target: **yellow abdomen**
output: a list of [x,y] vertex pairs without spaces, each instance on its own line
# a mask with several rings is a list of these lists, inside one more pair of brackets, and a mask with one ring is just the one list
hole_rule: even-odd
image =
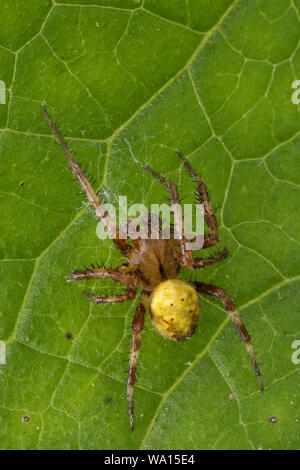
[[150,300],[150,314],[152,322],[156,329],[164,336],[173,340],[182,340],[191,337],[195,330],[198,324],[200,316],[200,306],[199,297],[193,285],[186,281],[177,278],[175,279],[169,279],[160,283],[153,291]]

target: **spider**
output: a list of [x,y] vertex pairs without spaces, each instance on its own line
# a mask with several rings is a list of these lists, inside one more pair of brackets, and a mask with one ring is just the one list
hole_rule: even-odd
[[[263,384],[250,337],[235,308],[233,301],[223,288],[201,282],[188,282],[179,278],[181,269],[195,269],[202,268],[222,260],[229,256],[226,249],[205,258],[193,258],[192,251],[186,248],[187,240],[183,233],[181,239],[167,239],[160,237],[156,239],[131,239],[122,237],[121,230],[109,217],[85,173],[78,164],[61,134],[50,118],[45,107],[42,107],[43,112],[66,154],[72,170],[81,185],[101,222],[108,229],[114,227],[116,236],[113,240],[115,247],[129,260],[115,269],[96,267],[73,271],[68,278],[73,281],[108,278],[127,287],[124,294],[109,296],[97,296],[92,293],[82,292],[89,300],[99,304],[115,303],[130,300],[135,297],[138,287],[142,289],[132,324],[132,332],[127,384],[127,396],[129,407],[130,430],[134,430],[134,388],[138,357],[141,344],[141,333],[143,329],[146,310],[149,309],[151,321],[158,332],[166,338],[176,341],[180,341],[190,338],[197,328],[200,316],[199,293],[220,299],[245,344],[261,390],[263,392]],[[197,186],[197,195],[204,208],[204,218],[209,230],[204,236],[203,249],[216,245],[219,241],[217,221],[212,209],[206,185],[181,152],[176,152],[185,167]],[[179,194],[177,186],[148,166],[143,167],[155,178],[166,187],[172,204],[180,203]],[[151,214],[147,215],[151,223]]]

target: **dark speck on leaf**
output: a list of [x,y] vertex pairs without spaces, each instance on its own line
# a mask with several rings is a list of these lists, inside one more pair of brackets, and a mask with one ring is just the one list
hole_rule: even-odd
[[25,414],[22,418],[22,422],[25,423],[30,421],[30,417],[26,415]]
[[278,421],[277,417],[273,416],[271,417],[270,417],[268,421],[270,422],[268,423],[274,424],[278,422]]
[[74,338],[73,333],[69,331],[69,332],[66,333],[66,337],[67,339],[72,340]]

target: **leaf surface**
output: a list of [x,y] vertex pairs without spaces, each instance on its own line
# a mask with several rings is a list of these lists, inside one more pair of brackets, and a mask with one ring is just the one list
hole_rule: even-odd
[[[292,362],[292,343],[300,337],[299,325],[300,249],[300,134],[299,106],[291,102],[292,84],[300,75],[300,0],[238,0],[99,0],[63,1],[27,0],[25,8],[16,0],[0,0],[0,77],[7,87],[7,103],[0,106],[1,145],[0,228],[0,339],[6,342],[6,365],[0,365],[0,448],[13,449],[298,449],[300,436],[299,365]],[[132,320],[137,300],[109,306],[94,305],[81,295],[81,290],[103,290],[103,284],[66,283],[68,272],[102,259],[107,266],[116,266],[124,260],[109,240],[100,242],[96,235],[97,221],[72,176],[65,157],[42,114],[41,107],[44,103],[82,166],[92,175],[104,201],[115,203],[119,195],[128,196],[128,205],[139,202],[147,205],[164,202],[164,191],[141,167],[148,164],[178,184],[185,203],[193,201],[193,186],[174,151],[181,150],[207,183],[220,227],[220,248],[229,247],[230,258],[195,274],[197,279],[224,287],[230,293],[251,335],[263,375],[265,390],[261,395],[244,345],[219,302],[203,298],[201,323],[190,341],[175,344],[156,334],[148,318],[142,339],[136,395],[136,428],[130,433],[126,399],[126,373]]]

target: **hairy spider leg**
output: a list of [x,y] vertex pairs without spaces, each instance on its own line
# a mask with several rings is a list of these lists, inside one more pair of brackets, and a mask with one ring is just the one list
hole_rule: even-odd
[[[182,220],[182,237],[179,241],[180,247],[180,265],[184,268],[202,268],[220,261],[227,257],[228,253],[227,248],[217,253],[206,258],[193,258],[191,250],[186,250],[186,243],[187,239],[184,235],[184,226]],[[173,204],[180,204],[179,194],[177,186],[162,175],[158,173],[149,166],[143,167],[153,175],[159,182],[163,184],[168,188],[172,205]],[[207,202],[208,207],[210,207],[209,198]],[[207,221],[207,216],[205,216],[205,220]],[[205,234],[204,241],[207,236]],[[206,190],[206,194],[208,194],[207,189]],[[206,207],[204,203],[204,208]],[[204,187],[206,188],[203,182]]]
[[219,242],[218,229],[217,221],[212,209],[209,194],[206,186],[204,182],[196,172],[181,152],[176,152],[183,162],[184,165],[193,179],[196,181],[197,185],[199,201],[204,207],[204,215],[205,221],[209,229],[209,233],[204,235],[204,239],[203,248],[207,248],[215,245]]
[[126,236],[118,226],[109,217],[107,212],[100,201],[96,193],[84,172],[72,154],[66,142],[48,114],[45,106],[41,109],[60,143],[67,157],[73,173],[75,175],[93,207],[97,216],[102,224],[107,228],[109,232],[115,234],[115,239],[113,236],[113,241],[116,247],[126,256],[131,249]]
[[94,294],[86,292],[82,292],[82,294],[90,300],[98,304],[116,303],[125,301],[133,299],[136,293],[136,288],[133,288],[129,286],[128,285],[124,294],[115,295],[111,296],[95,296]]
[[203,268],[207,266],[223,260],[223,259],[227,258],[229,254],[227,248],[223,250],[218,252],[206,258],[193,258],[193,266],[191,266],[195,269],[198,268]]
[[260,390],[263,391],[264,387],[262,382],[261,375],[257,362],[254,351],[250,336],[245,327],[236,310],[233,302],[231,298],[224,289],[216,286],[199,282],[193,282],[194,286],[199,293],[203,293],[216,298],[220,298],[233,323],[234,323],[239,333],[242,340],[245,344],[247,350],[253,367],[258,380]]
[[[166,178],[162,175],[158,173],[149,166],[145,166],[144,169],[146,170],[161,183],[166,186],[169,192],[170,198],[172,205],[176,204],[180,206],[180,200],[177,185],[171,182]],[[192,255],[191,250],[187,250],[185,245],[187,240],[184,233],[184,226],[182,221],[182,229],[181,238],[178,240],[180,248],[180,263],[183,267],[188,268],[192,268]]]
[[[90,293],[82,293],[92,301],[99,304],[106,303],[112,303],[121,302],[132,299],[136,293],[137,277],[132,275],[120,272],[116,270],[105,268],[92,268],[81,271],[77,270],[70,274],[70,280],[77,280],[103,278],[109,278],[117,282],[128,285],[125,293],[121,295],[109,296],[95,296]],[[143,292],[139,301],[132,324],[132,331],[131,348],[128,372],[127,381],[127,395],[129,407],[130,425],[130,429],[133,430],[134,426],[134,386],[136,378],[136,373],[138,357],[141,343],[141,334],[144,324],[144,319],[149,296],[150,295]]]
[[146,307],[148,299],[148,295],[142,293],[134,317],[132,324],[132,329],[131,348],[128,372],[127,379],[127,396],[129,408],[130,425],[130,429],[133,430],[134,428],[134,386],[136,378],[136,373],[138,357],[141,344],[141,333],[143,329],[145,317]]
[[120,271],[107,268],[90,268],[83,270],[77,270],[69,274],[69,281],[75,280],[76,281],[83,280],[107,278],[119,283],[125,284],[127,288],[124,294],[117,295],[111,296],[95,296],[93,293],[83,292],[83,295],[90,299],[92,301],[99,304],[106,303],[114,303],[121,302],[132,299],[136,293],[136,288],[138,280],[136,276],[120,272]]

